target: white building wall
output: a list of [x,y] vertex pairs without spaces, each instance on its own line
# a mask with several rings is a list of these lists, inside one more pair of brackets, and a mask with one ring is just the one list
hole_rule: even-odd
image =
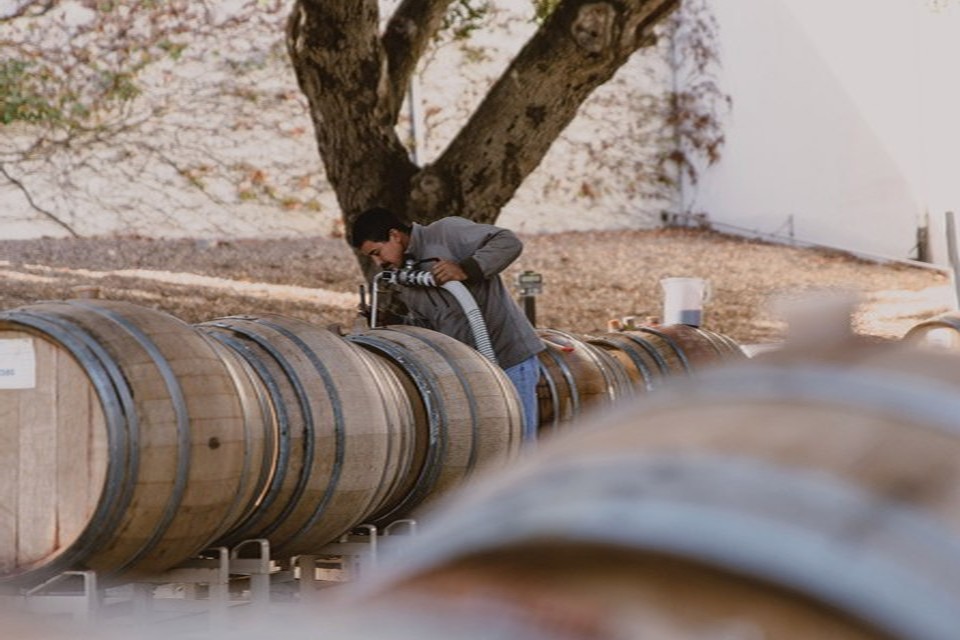
[[706,212],[712,221],[763,233],[794,233],[796,239],[897,258],[915,257],[916,228],[929,210],[935,259],[945,262],[943,215],[948,208],[960,212],[960,74],[955,69],[960,56],[960,6],[934,14],[923,0],[714,0],[713,6],[719,23],[723,62],[720,82],[734,100],[726,130],[728,142],[721,162],[707,170],[695,191],[687,194],[692,210]]

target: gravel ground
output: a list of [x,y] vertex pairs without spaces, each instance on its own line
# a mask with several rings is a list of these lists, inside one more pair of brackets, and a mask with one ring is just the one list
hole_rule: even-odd
[[[823,289],[858,290],[862,301],[854,323],[858,333],[896,339],[915,324],[950,308],[950,279],[944,272],[900,264],[867,262],[842,253],[769,244],[703,230],[673,229],[650,231],[574,232],[523,236],[526,251],[505,275],[512,283],[521,270],[535,270],[543,275],[544,292],[537,300],[537,325],[577,333],[607,332],[609,320],[633,315],[640,320],[660,314],[662,301],[659,279],[670,276],[694,276],[709,279],[713,295],[704,308],[704,326],[744,344],[782,340],[787,329],[771,302],[782,296]],[[352,325],[362,278],[351,251],[341,238],[303,238],[272,240],[162,240],[139,237],[0,241],[0,309],[9,309],[41,300],[66,299],[83,295],[86,287],[97,287],[101,297],[126,300],[157,308],[192,323],[230,315],[253,315],[270,312],[292,315],[317,323]]]

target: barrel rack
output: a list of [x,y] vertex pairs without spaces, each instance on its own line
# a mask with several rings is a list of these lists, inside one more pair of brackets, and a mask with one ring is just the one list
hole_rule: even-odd
[[412,519],[400,519],[380,529],[371,524],[361,525],[311,554],[280,559],[271,557],[270,543],[265,539],[245,540],[232,548],[216,547],[206,550],[181,565],[154,575],[138,576],[135,581],[107,586],[96,571],[84,570],[65,571],[32,587],[13,587],[0,584],[0,600],[16,610],[29,614],[65,616],[82,624],[119,625],[148,622],[183,624],[192,629],[216,629],[226,627],[234,617],[233,611],[257,611],[278,603],[310,602],[321,597],[325,589],[355,580],[376,568],[381,552],[381,539],[395,535],[415,535],[418,523]]

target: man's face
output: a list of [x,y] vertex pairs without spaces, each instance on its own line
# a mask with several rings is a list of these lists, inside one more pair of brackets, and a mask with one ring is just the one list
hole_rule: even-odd
[[394,229],[390,229],[388,240],[384,242],[364,241],[360,246],[360,251],[374,261],[376,265],[382,269],[395,268],[401,268],[403,261],[403,257],[405,249],[404,234]]

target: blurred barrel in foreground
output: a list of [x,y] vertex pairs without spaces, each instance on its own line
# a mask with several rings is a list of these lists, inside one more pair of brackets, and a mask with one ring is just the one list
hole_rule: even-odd
[[212,344],[189,325],[169,315],[129,303],[94,300],[74,300],[29,305],[0,313],[0,347],[4,373],[0,384],[0,579],[40,580],[64,570],[79,567],[96,570],[107,577],[165,570],[198,552],[258,500],[273,428],[256,407],[240,402],[237,385],[250,383],[244,371],[226,365]]
[[278,555],[313,552],[366,519],[395,491],[399,479],[412,464],[413,414],[406,397],[399,390],[395,375],[354,345],[325,328],[298,319],[277,315],[226,317],[197,325],[199,329],[243,358],[260,377],[263,393],[269,397],[280,428],[275,472],[258,507],[229,531],[219,543],[231,545],[249,538],[267,538]]
[[552,440],[506,473],[486,476],[445,500],[422,520],[421,534],[394,550],[393,564],[352,593],[360,601],[411,611],[424,618],[461,612],[465,620],[503,616],[525,624],[529,632],[512,637],[612,638],[639,637],[899,638],[949,640],[960,630],[960,399],[960,360],[905,347],[873,344],[831,349],[827,360],[814,353],[791,354],[706,372],[624,405]]
[[369,520],[375,523],[386,523],[405,516],[425,501],[449,490],[480,467],[509,461],[519,451],[522,421],[522,411],[516,391],[506,374],[475,350],[459,341],[440,333],[416,327],[390,326],[347,336],[348,341],[363,348],[397,373],[406,389],[416,417],[413,461],[398,479],[398,488]]

